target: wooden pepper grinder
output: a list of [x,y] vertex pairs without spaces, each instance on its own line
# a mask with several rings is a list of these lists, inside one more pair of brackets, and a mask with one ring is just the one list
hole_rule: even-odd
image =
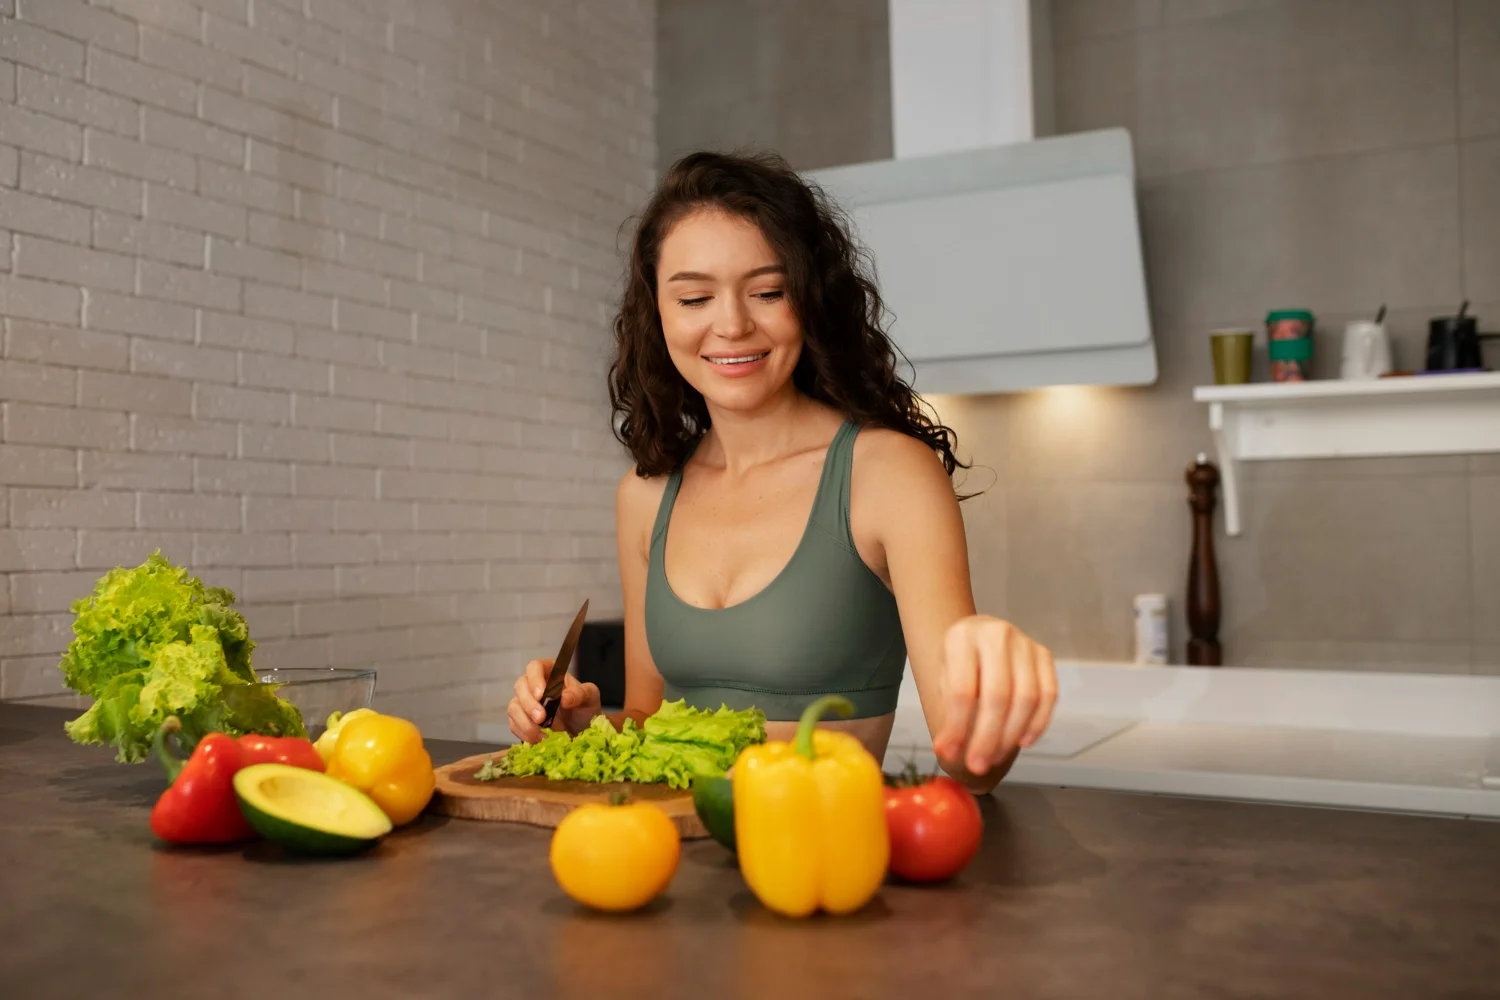
[[1190,488],[1188,503],[1193,512],[1193,538],[1188,581],[1186,615],[1191,636],[1187,644],[1186,657],[1188,665],[1217,666],[1222,665],[1222,653],[1217,635],[1220,618],[1220,595],[1213,540],[1213,514],[1216,504],[1215,494],[1220,478],[1218,469],[1200,453],[1195,463],[1187,468],[1186,480]]

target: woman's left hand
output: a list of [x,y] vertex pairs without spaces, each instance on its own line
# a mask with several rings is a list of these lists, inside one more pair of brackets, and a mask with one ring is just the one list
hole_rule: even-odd
[[1019,748],[1030,746],[1042,735],[1050,720],[1057,697],[1057,682],[1052,654],[1011,623],[986,615],[974,615],[955,622],[945,634],[945,661],[941,675],[944,712],[943,728],[933,743],[939,759],[962,765],[971,775],[986,775]]

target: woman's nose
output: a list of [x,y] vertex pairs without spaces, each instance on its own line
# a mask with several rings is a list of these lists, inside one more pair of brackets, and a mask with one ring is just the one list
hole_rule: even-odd
[[752,331],[753,324],[747,304],[734,296],[725,296],[720,299],[721,307],[715,318],[714,332],[724,337],[741,337]]

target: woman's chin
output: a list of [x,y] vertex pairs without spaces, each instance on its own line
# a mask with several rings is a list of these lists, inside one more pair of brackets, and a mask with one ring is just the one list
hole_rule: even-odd
[[738,384],[705,387],[709,390],[703,393],[706,402],[710,408],[732,413],[754,413],[763,409],[779,395],[768,384],[757,379]]

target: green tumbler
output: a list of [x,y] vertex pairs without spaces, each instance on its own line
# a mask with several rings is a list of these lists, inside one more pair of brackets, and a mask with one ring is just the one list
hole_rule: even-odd
[[1254,332],[1247,329],[1226,329],[1211,331],[1212,357],[1215,383],[1219,385],[1245,384],[1251,381],[1252,348]]

